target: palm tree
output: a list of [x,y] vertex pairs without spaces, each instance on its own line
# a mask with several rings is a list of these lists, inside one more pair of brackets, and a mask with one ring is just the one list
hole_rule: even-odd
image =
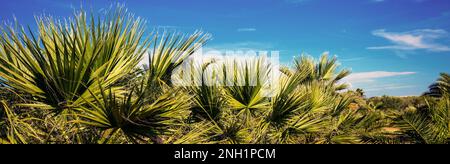
[[[12,27],[2,28],[2,37],[0,41],[0,83],[13,92],[33,96],[22,104],[14,105],[24,109],[32,108],[51,109],[60,115],[50,115],[37,111],[31,111],[36,117],[43,118],[44,123],[32,125],[48,130],[48,134],[43,134],[43,143],[54,142],[75,143],[148,142],[159,143],[164,142],[162,137],[172,132],[188,113],[190,96],[176,88],[171,88],[168,79],[171,71],[208,39],[209,35],[198,32],[186,38],[181,35],[166,36],[156,45],[158,34],[153,39],[144,36],[144,30],[143,21],[126,12],[126,9],[119,5],[116,9],[110,9],[105,16],[96,18],[83,11],[75,13],[74,18],[64,22],[48,17],[38,17],[38,34],[31,32],[27,34],[25,30]],[[153,41],[155,43],[151,51],[149,70],[135,72],[137,65]],[[10,111],[6,123],[12,125],[21,124],[22,119],[12,119],[15,112],[11,110],[4,111]],[[128,86],[127,82],[123,82],[131,73],[139,78],[133,78],[134,84]],[[7,128],[8,134],[18,130]],[[171,138],[172,143],[178,140]],[[21,139],[20,142],[24,142],[28,139]],[[10,139],[9,143],[17,143]],[[14,123],[9,123],[14,120],[19,120]],[[65,109],[71,109],[67,113]]]
[[[43,16],[37,18],[38,26],[37,34],[30,29],[28,34],[23,27],[11,27],[1,28],[0,53],[0,82],[19,91],[32,95],[34,103],[29,103],[25,106],[52,109],[58,112],[81,105],[90,95],[88,90],[95,93],[99,92],[100,85],[104,87],[110,87],[119,79],[127,74],[137,65],[148,46],[149,40],[144,37],[144,22],[139,18],[127,13],[123,5],[109,11],[103,17],[95,17],[83,11],[75,13],[73,18],[62,21]],[[94,82],[98,79],[102,80],[101,84]]]
[[148,72],[151,79],[150,82],[162,82],[168,85],[172,84],[171,80],[172,74],[178,66],[179,67],[189,57],[193,55],[195,51],[196,51],[204,45],[211,38],[211,34],[203,33],[198,31],[193,34],[188,36],[179,34],[172,34],[174,35],[163,33],[160,40],[158,34],[155,35],[153,44],[150,49],[149,56],[149,64],[147,72]]
[[434,97],[443,97],[441,96],[445,93],[449,93],[450,91],[450,75],[446,73],[442,73],[441,72],[440,77],[436,82],[429,86],[429,91],[428,91],[423,94],[429,96]]
[[285,74],[289,75],[293,72],[304,70],[309,70],[307,77],[304,82],[318,81],[324,83],[328,86],[333,87],[337,91],[342,90],[347,88],[347,85],[343,83],[338,82],[350,74],[350,70],[343,69],[338,71],[339,63],[338,65],[336,56],[329,60],[328,54],[324,53],[320,58],[318,62],[314,61],[313,57],[303,55],[294,59],[294,70],[290,70],[286,68],[281,69]]
[[270,106],[267,113],[260,126],[260,132],[259,137],[267,142],[276,143],[305,143],[307,134],[319,132],[325,125],[326,116],[322,114],[332,107],[328,105],[334,100],[329,89],[326,88],[319,82],[302,84],[308,77],[309,69],[303,69],[289,76],[283,76],[280,81],[275,97],[271,98],[270,102]]
[[[152,143],[156,144],[207,143],[220,144],[265,143],[312,143],[331,144],[366,143],[448,143],[450,135],[450,95],[449,90],[450,76],[444,73],[429,90],[440,98],[425,97],[426,105],[398,110],[398,104],[390,109],[375,104],[376,99],[365,100],[361,89],[344,93],[337,92],[347,87],[339,81],[349,74],[348,70],[340,69],[336,57],[330,59],[326,53],[316,62],[312,57],[303,56],[295,59],[293,69],[285,67],[275,71],[264,57],[239,59],[189,61],[198,49],[210,39],[210,34],[199,32],[188,35],[164,33],[145,34],[144,22],[128,13],[121,5],[99,17],[81,11],[76,13],[72,19],[61,21],[48,17],[38,17],[38,32],[27,31],[18,25],[2,27],[0,37],[0,144],[39,143]],[[142,69],[138,64],[147,53],[150,63]],[[276,83],[271,83],[270,74],[282,72]],[[405,100],[396,97],[395,102]],[[351,105],[357,102],[358,109]],[[386,128],[396,129],[389,132]]]
[[[231,82],[231,85],[225,85],[225,94],[228,103],[231,109],[237,111],[237,115],[243,116],[243,120],[246,122],[250,121],[251,117],[257,116],[259,112],[268,108],[269,103],[268,103],[266,95],[264,95],[264,91],[269,88],[269,78],[271,71],[279,71],[277,70],[272,70],[269,64],[265,61],[266,59],[262,57],[260,57],[253,59],[249,59],[242,61],[238,61],[236,60],[231,63],[224,65],[224,77],[223,81]],[[234,75],[228,78],[227,74],[231,74]],[[232,79],[225,79],[230,78]]]
[[430,99],[425,97],[426,106],[422,107],[415,108],[411,110],[407,111],[400,117],[398,121],[397,126],[401,128],[403,133],[407,136],[406,141],[413,143],[438,144],[449,143],[450,139],[450,91],[449,93],[450,85],[450,76],[445,73],[441,73],[441,76],[433,86],[437,86],[438,91],[433,93],[431,89],[428,95],[433,96],[437,96],[441,98],[437,99]]
[[450,133],[449,132],[450,116],[449,118],[450,100],[447,94],[445,97],[437,102],[433,103],[427,102],[427,106],[424,108],[420,108],[410,111],[405,112],[399,119],[397,122],[397,126],[401,129],[404,135],[407,136],[406,141],[411,143],[434,144],[444,144],[449,142]]
[[[170,128],[177,124],[177,120],[183,120],[183,116],[187,116],[190,104],[190,100],[189,96],[180,91],[170,89],[166,90],[161,93],[150,93],[148,89],[149,85],[140,85],[139,93],[135,93],[131,90],[121,95],[110,90],[103,90],[101,87],[101,96],[91,93],[95,100],[85,102],[89,105],[81,107],[79,116],[83,119],[75,121],[83,124],[101,129],[104,133],[105,139],[110,139],[116,137],[121,134],[125,135],[129,140],[136,143],[141,142],[151,142],[146,139],[150,139],[152,143],[163,143],[161,136],[170,133]],[[155,99],[148,99],[147,94],[156,94]]]

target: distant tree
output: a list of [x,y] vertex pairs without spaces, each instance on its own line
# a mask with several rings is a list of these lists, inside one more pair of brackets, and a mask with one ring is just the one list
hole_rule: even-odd
[[379,109],[399,110],[402,110],[409,106],[408,102],[406,97],[396,97],[384,95],[385,96],[378,97],[374,97],[369,99],[368,101],[378,105]]
[[360,97],[364,97],[365,95],[364,96],[365,93],[363,89],[359,88],[358,89],[357,87],[356,92]]

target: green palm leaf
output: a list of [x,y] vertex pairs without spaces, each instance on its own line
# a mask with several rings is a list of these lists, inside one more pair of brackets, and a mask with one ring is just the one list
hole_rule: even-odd
[[[36,97],[37,103],[41,103],[59,111],[79,105],[83,102],[81,98],[86,99],[91,95],[86,91],[98,92],[99,86],[108,87],[132,70],[138,63],[147,47],[148,39],[143,39],[144,33],[143,21],[139,18],[135,18],[122,7],[118,7],[107,12],[106,16],[95,18],[92,14],[88,20],[86,12],[82,11],[75,13],[74,17],[65,22],[48,17],[37,17],[38,32],[27,32],[22,28],[7,27],[1,30],[0,51],[0,80],[7,85]],[[103,79],[103,84],[94,83],[94,78]]]
[[96,101],[87,101],[88,106],[79,109],[81,113],[79,115],[83,119],[74,121],[80,123],[90,126],[96,127],[105,130],[119,130],[134,142],[144,142],[151,138],[151,142],[157,143],[161,143],[160,138],[163,135],[171,133],[170,128],[177,124],[177,120],[182,120],[184,116],[188,116],[189,102],[190,98],[182,93],[181,91],[171,90],[166,90],[154,99],[147,99],[148,90],[145,88],[140,89],[142,92],[134,94],[133,91],[128,92],[123,95],[118,95],[111,90],[103,90],[101,87],[101,96],[97,96],[96,94],[92,94]]

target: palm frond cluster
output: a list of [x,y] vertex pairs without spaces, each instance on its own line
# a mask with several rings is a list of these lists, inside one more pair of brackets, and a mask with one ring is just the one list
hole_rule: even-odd
[[[449,143],[449,111],[450,103],[448,74],[443,74],[436,84],[440,97],[423,97],[424,104],[395,110],[384,110],[363,97],[363,92],[343,92],[347,87],[345,83],[339,82],[351,72],[340,68],[336,59],[325,54],[317,61],[307,55],[295,59],[292,68],[283,66],[279,69],[274,69],[264,56],[239,60],[231,58],[220,61],[215,59],[198,62],[185,62],[204,44],[212,37],[208,33],[196,32],[191,35],[164,33],[146,34],[145,21],[128,13],[122,5],[99,16],[83,11],[76,12],[72,18],[61,20],[46,16],[36,17],[38,32],[16,25],[7,25],[1,28],[0,51],[0,143],[7,144],[34,143],[94,143],[98,144],[121,143],[154,143],[158,144],[209,143],[226,143],[239,144],[243,143],[266,144],[303,143],[330,144],[365,143]],[[148,54],[148,65],[142,67],[138,64]],[[274,83],[269,82],[274,74],[278,75]],[[184,65],[189,65],[188,69],[180,69]]]

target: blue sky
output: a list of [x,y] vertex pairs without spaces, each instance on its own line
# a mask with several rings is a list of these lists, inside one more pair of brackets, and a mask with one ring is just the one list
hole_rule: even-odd
[[74,7],[78,8],[82,2],[84,7],[96,10],[108,7],[115,2],[125,2],[127,8],[133,13],[146,19],[150,31],[154,28],[159,29],[174,30],[191,33],[198,29],[211,33],[213,38],[206,47],[217,49],[237,49],[272,50],[280,51],[281,58],[283,63],[289,63],[293,56],[303,53],[309,54],[317,58],[324,52],[328,52],[332,55],[337,55],[343,67],[351,69],[353,74],[345,80],[351,83],[353,88],[364,88],[368,96],[389,95],[399,96],[414,95],[421,95],[438,76],[440,72],[450,72],[450,1],[446,0],[225,0],[144,0],[122,1],[98,0],[94,1],[66,0],[16,0],[12,1],[4,1],[0,7],[0,17],[2,21],[12,21],[14,15],[22,24],[31,25],[35,24],[33,16],[45,13],[60,17],[70,16]]

